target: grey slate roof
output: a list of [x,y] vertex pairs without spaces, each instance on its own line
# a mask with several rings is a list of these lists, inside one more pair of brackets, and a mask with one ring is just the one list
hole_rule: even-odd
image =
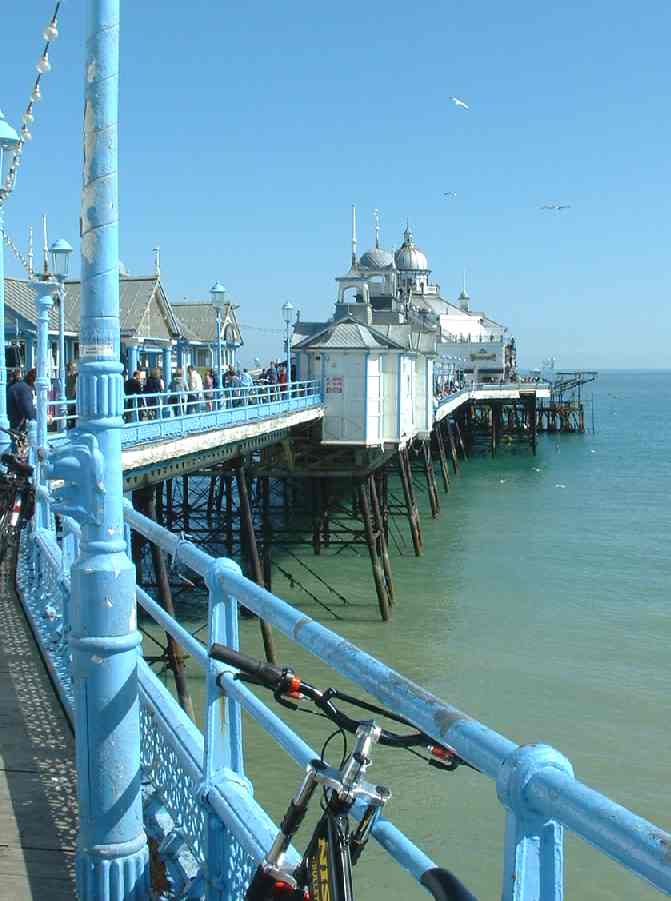
[[[217,341],[216,328],[216,310],[210,302],[187,302],[185,303],[173,303],[173,309],[182,334],[190,341],[210,344]],[[231,303],[224,306],[222,313],[222,337],[226,338],[227,329],[232,328],[235,342],[242,345],[240,329],[234,310],[235,306]]]
[[[158,276],[142,277],[133,277],[121,276],[119,282],[120,326],[121,336],[165,340],[179,337],[179,327]],[[67,281],[66,286],[65,311],[66,325],[71,322],[76,332],[79,328],[80,306],[80,290],[81,286],[79,281]]]
[[[120,277],[119,299],[120,303],[120,328],[122,338],[139,337],[166,340],[179,337],[178,326],[159,279],[153,277]],[[5,280],[5,302],[8,312],[15,311],[32,324],[36,324],[35,294],[28,281],[9,278]],[[81,285],[79,281],[65,281],[65,333],[77,335],[79,331]],[[58,332],[58,313],[55,307],[50,311],[50,331]]]
[[296,350],[339,349],[359,349],[363,350],[382,349],[402,350],[403,346],[383,334],[379,331],[363,323],[349,317],[326,324],[322,331],[307,337],[294,346]]
[[[35,301],[35,293],[28,281],[6,277],[5,282],[5,297],[6,319],[10,321],[12,310],[27,321],[36,326],[37,319]],[[59,324],[57,308],[53,306],[50,312],[49,329],[53,332],[58,332]],[[70,331],[68,322],[66,313],[66,331]]]

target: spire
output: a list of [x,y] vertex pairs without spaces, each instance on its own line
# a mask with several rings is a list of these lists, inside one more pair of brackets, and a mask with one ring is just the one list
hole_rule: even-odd
[[33,230],[32,226],[29,226],[28,231],[28,250],[27,257],[28,263],[29,277],[32,278],[33,276]]
[[414,246],[414,237],[409,225],[409,221],[406,219],[406,227],[404,233],[404,243],[410,246]]
[[469,302],[470,298],[467,291],[466,282],[466,270],[464,267],[463,274],[463,288],[461,293],[458,298],[459,302],[459,307],[462,311],[467,312],[469,311]]
[[374,208],[375,232],[375,248],[378,249],[380,248],[380,233],[379,210]]
[[161,272],[160,265],[160,246],[153,247],[154,259],[154,273],[156,277],[160,277]]
[[49,277],[49,260],[47,224],[47,216],[45,213],[42,218],[43,218],[43,268],[45,277]]
[[356,225],[356,209],[355,205],[352,205],[352,268],[356,267],[357,263],[357,248]]

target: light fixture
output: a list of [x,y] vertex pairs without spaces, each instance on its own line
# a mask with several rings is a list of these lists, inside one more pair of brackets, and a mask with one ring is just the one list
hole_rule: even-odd
[[294,308],[290,301],[287,300],[282,307],[282,315],[284,321],[287,325],[291,323],[293,317],[292,316]]
[[46,27],[43,32],[43,37],[46,42],[51,42],[57,39],[59,35],[59,32],[57,27],[56,20],[52,20]]
[[33,102],[37,102],[41,101],[42,97],[41,91],[39,83],[36,83],[31,94],[31,99]]
[[49,50],[45,49],[36,66],[38,73],[43,74],[48,73],[51,69],[51,65],[49,61],[48,55],[48,51]]
[[9,124],[0,109],[0,183],[3,187],[0,194],[3,194],[11,189],[13,177],[15,173],[18,160],[17,158],[16,151],[19,145],[19,139],[17,133]]
[[217,309],[221,310],[226,303],[225,297],[226,293],[226,290],[222,284],[217,281],[210,290],[210,294],[212,303]]
[[69,262],[73,249],[71,245],[63,239],[59,239],[50,246],[49,251],[51,255],[52,265],[52,273],[60,280],[65,280],[69,273]]

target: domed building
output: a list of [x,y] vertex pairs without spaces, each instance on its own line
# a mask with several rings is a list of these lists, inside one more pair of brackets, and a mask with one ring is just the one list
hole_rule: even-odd
[[399,286],[407,291],[416,291],[424,293],[429,286],[429,278],[431,271],[426,254],[415,244],[414,236],[408,224],[405,229],[403,243],[396,252],[394,256],[395,265],[399,273]]

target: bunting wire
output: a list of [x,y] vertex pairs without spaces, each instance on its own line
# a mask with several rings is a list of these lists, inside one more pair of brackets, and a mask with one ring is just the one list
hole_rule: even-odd
[[[56,40],[59,35],[57,22],[62,0],[55,4],[54,11],[42,34],[45,44],[40,57],[36,65],[37,74],[27,107],[22,117],[22,124],[19,135],[19,141],[12,157],[3,188],[4,197],[10,194],[14,188],[18,170],[21,164],[23,151],[25,144],[32,139],[31,127],[34,121],[34,104],[42,100],[41,82],[43,77],[51,71],[51,64],[49,60],[49,51],[51,43]],[[8,241],[6,233],[4,239]]]

